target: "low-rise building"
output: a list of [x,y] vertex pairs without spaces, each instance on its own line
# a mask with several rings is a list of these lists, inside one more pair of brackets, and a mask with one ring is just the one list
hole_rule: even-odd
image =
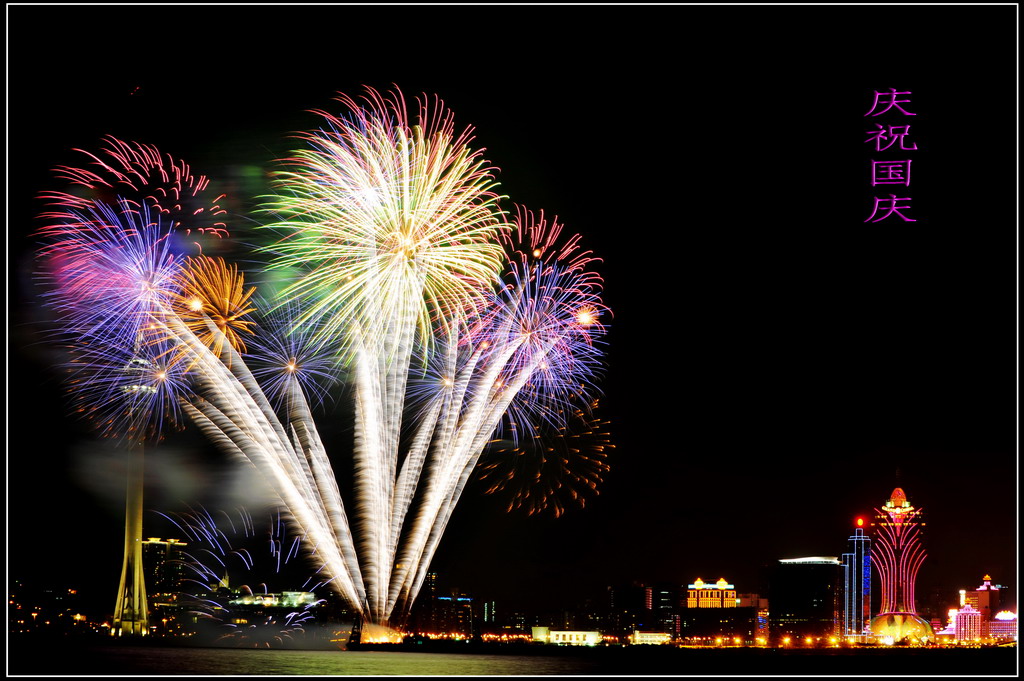
[[630,637],[630,642],[634,645],[663,645],[671,643],[672,639],[672,634],[665,632],[655,632],[635,630]]
[[603,643],[603,637],[601,633],[597,631],[566,631],[552,630],[548,627],[539,627],[532,627],[532,637],[535,642],[547,643],[561,645],[595,646]]

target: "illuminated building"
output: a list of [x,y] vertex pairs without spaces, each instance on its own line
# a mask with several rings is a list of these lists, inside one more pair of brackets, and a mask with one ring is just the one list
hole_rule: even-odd
[[871,632],[880,641],[890,643],[903,641],[922,642],[933,640],[934,634],[931,625],[917,614],[914,593],[916,577],[926,555],[921,543],[921,529],[924,525],[920,520],[922,511],[912,506],[901,488],[896,488],[881,509],[876,509],[875,528],[871,554],[871,562],[879,576],[881,603],[880,613],[871,621]]
[[436,633],[472,637],[479,633],[475,625],[473,613],[473,599],[467,595],[453,592],[451,596],[439,596],[434,599],[434,612],[436,628]]
[[[173,621],[164,635],[169,636],[181,635],[183,628],[205,644],[219,645],[221,641],[235,641],[234,646],[246,641],[246,647],[269,647],[273,645],[285,645],[282,635],[295,624],[295,620],[303,620],[307,617],[316,617],[325,601],[312,592],[289,591],[260,593],[248,590],[234,591],[225,586],[219,586],[210,592],[197,595],[194,599],[166,609],[163,614],[170,615],[176,611],[182,628],[174,628]],[[159,631],[159,624],[154,622],[154,630]],[[309,631],[311,636],[315,635],[316,628]],[[297,633],[303,629],[297,628],[293,633]]]
[[561,645],[594,646],[601,644],[603,640],[602,634],[597,631],[570,631],[552,630],[548,627],[536,626],[532,628],[532,639],[536,642]]
[[527,623],[528,621],[528,616],[525,612],[509,612],[500,619],[501,624],[500,628],[502,633],[509,634],[525,634],[528,629]]
[[982,613],[972,606],[968,604],[959,609],[955,617],[955,625],[954,627],[956,639],[962,642],[967,641],[978,641],[982,639]]
[[990,637],[998,641],[1016,641],[1018,632],[1017,621],[1017,614],[1010,611],[1000,611],[988,623]]
[[769,578],[769,629],[772,638],[780,641],[786,638],[803,640],[809,637],[813,639],[826,639],[836,634],[839,607],[841,603],[842,579],[841,564],[837,557],[809,557],[779,560]]
[[767,602],[756,594],[738,595],[734,585],[721,578],[716,582],[710,584],[697,577],[694,583],[688,584],[687,597],[680,618],[679,635],[685,639],[721,637],[731,640],[737,637],[746,642],[751,642],[766,635]]
[[141,542],[141,552],[148,598],[150,632],[159,636],[173,635],[180,632],[182,622],[190,620],[187,616],[183,617],[179,601],[186,576],[186,560],[182,560],[182,553],[187,544],[177,539],[149,538]]
[[698,577],[694,583],[688,585],[687,600],[686,604],[688,608],[721,608],[736,607],[737,603],[735,587],[723,578],[712,584],[706,583]]
[[162,602],[172,600],[182,587],[182,581],[185,576],[185,563],[179,555],[187,544],[177,539],[148,538],[142,541],[142,557],[149,595],[152,605],[156,606],[158,601]]
[[436,608],[436,598],[438,594],[438,576],[436,572],[427,572],[423,587],[413,607],[409,624],[411,630],[426,633],[439,633]]
[[654,625],[658,630],[670,633],[674,637],[678,637],[680,633],[679,601],[680,597],[679,589],[663,584],[652,588],[652,620]]
[[871,614],[871,540],[864,532],[864,518],[857,518],[854,534],[848,538],[849,551],[842,555],[843,585],[842,624],[839,634],[847,639],[862,640],[868,636]]
[[766,641],[769,634],[769,602],[767,598],[763,597],[755,593],[750,594],[738,594],[737,599],[737,611],[743,611],[749,608],[753,610],[754,616],[753,620],[754,626],[752,630],[754,641]]
[[982,637],[987,639],[989,632],[989,624],[995,614],[999,609],[1002,586],[991,582],[992,578],[986,574],[983,578],[983,584],[973,591],[963,591],[963,602],[972,606],[981,613],[982,621]]
[[933,631],[935,638],[935,642],[942,644],[951,644],[956,638],[956,632],[955,632],[957,609],[952,608],[947,611],[947,622],[943,628],[941,621],[937,622],[933,619]]
[[629,633],[636,629],[642,629],[649,630],[652,626],[655,614],[649,606],[653,604],[653,596],[646,586],[634,584],[617,586],[609,589],[610,619],[608,629],[621,639],[625,640]]
[[319,599],[313,592],[294,592],[286,591],[279,593],[236,593],[228,600],[228,604],[236,608],[240,606],[249,606],[260,609],[273,608],[282,608],[286,609],[305,608],[316,605]]
[[483,601],[483,612],[482,621],[485,626],[489,625],[492,627],[497,623],[496,612],[497,609],[495,601]]
[[663,632],[647,632],[638,630],[634,630],[633,634],[629,638],[632,645],[663,645],[671,643],[672,639],[671,633]]

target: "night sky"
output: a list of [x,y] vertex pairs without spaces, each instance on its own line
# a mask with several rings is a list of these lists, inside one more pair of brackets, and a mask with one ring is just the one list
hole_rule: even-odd
[[[97,149],[104,134],[150,144],[237,190],[230,229],[241,236],[249,226],[243,168],[262,168],[293,145],[286,135],[317,125],[309,109],[331,108],[334,93],[359,94],[363,85],[441,96],[460,127],[471,125],[509,200],[557,217],[599,256],[611,318],[599,416],[608,419],[615,448],[599,495],[559,518],[505,512],[502,500],[468,488],[433,562],[443,584],[511,607],[558,608],[604,598],[605,587],[637,581],[675,584],[725,577],[742,593],[761,589],[761,566],[782,558],[842,554],[855,517],[868,515],[899,485],[925,513],[927,558],[919,578],[919,599],[952,604],[958,589],[976,587],[985,573],[1017,593],[1016,324],[1016,7],[394,7],[8,6],[8,575],[69,582],[112,608],[122,560],[123,500],[116,453],[69,416],[60,376],[40,334],[41,311],[30,258],[40,192],[60,188],[50,169],[84,160],[73,148]],[[236,504],[246,494],[223,460],[194,430],[171,436],[150,458],[146,509],[173,511],[187,503]],[[910,124],[912,184],[890,190],[912,198],[911,221],[864,222],[888,187],[871,187],[871,160],[904,158],[864,142],[875,123]],[[907,109],[918,115],[866,117],[876,90],[912,92]],[[343,457],[350,435],[323,422],[333,455]]]

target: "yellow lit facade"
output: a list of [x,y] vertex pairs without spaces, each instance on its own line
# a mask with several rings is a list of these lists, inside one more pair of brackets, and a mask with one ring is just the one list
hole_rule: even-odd
[[593,646],[600,645],[603,641],[603,635],[598,631],[553,631],[548,627],[532,627],[532,641],[562,645]]
[[672,639],[671,634],[663,632],[650,632],[635,630],[629,638],[633,645],[663,645],[671,643]]
[[728,583],[723,577],[714,583],[707,583],[698,577],[694,583],[688,585],[687,602],[687,608],[736,608],[738,600],[735,586]]

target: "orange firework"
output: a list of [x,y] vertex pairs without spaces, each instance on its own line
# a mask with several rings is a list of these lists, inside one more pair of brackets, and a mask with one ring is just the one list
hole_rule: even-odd
[[243,333],[251,334],[253,323],[244,317],[255,309],[250,300],[255,291],[254,287],[245,288],[243,276],[235,265],[228,265],[223,259],[201,256],[188,258],[178,280],[178,290],[174,303],[174,310],[183,323],[199,338],[202,343],[219,355],[223,354],[225,342],[238,352],[245,352]]

